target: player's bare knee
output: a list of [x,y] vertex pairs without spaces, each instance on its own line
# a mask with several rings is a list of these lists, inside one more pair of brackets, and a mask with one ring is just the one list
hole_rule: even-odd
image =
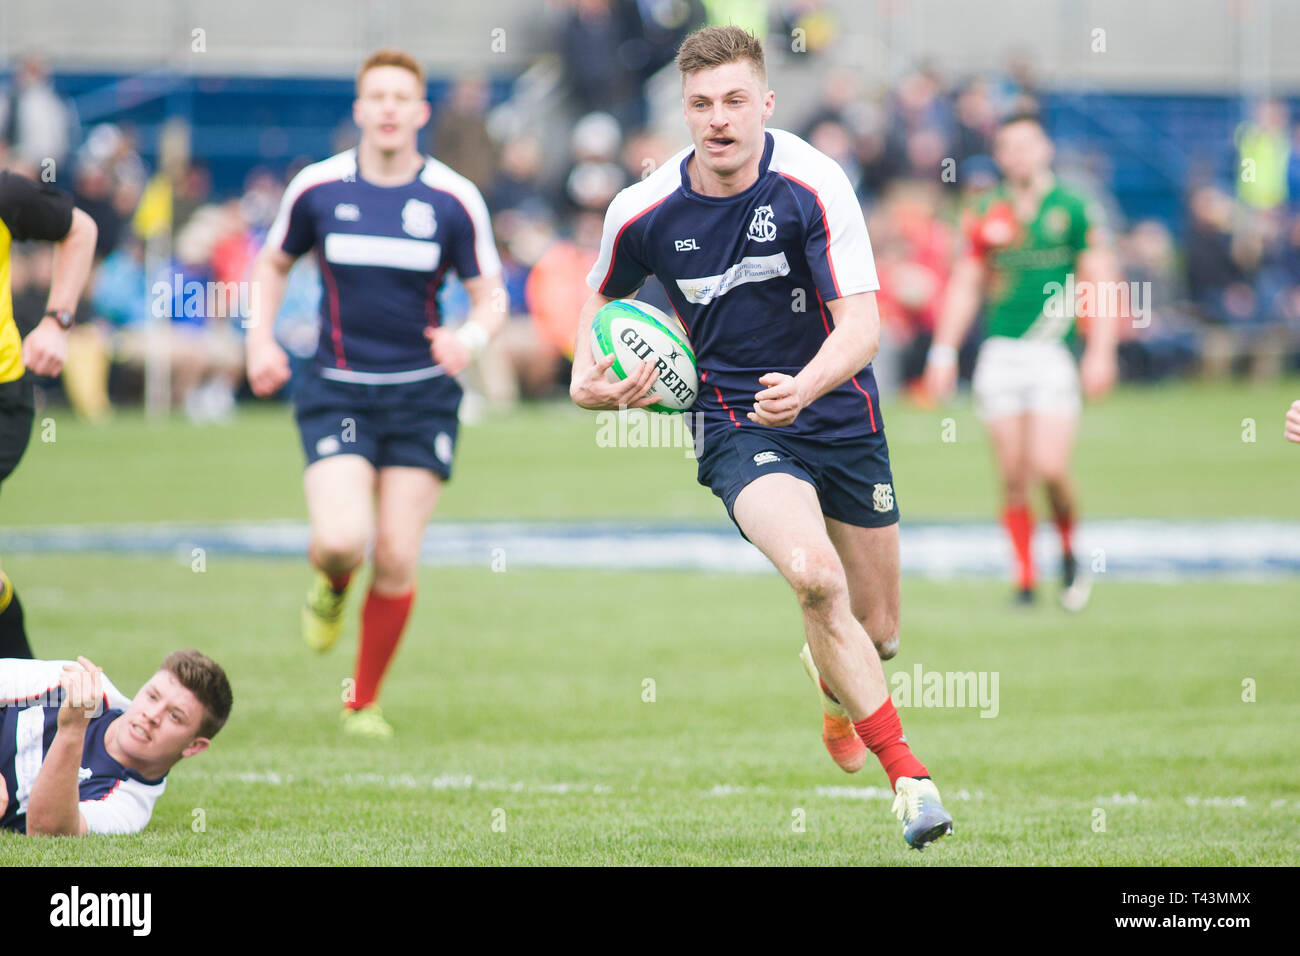
[[892,635],[882,640],[873,637],[873,643],[882,661],[887,661],[895,657],[899,651],[900,643],[899,634],[895,631]]
[[842,570],[836,562],[826,558],[810,557],[791,573],[791,582],[801,606],[807,612],[821,613],[833,606],[836,601],[847,598],[847,587]]
[[1064,491],[1068,483],[1068,473],[1066,467],[1053,463],[1038,466],[1036,474],[1046,487],[1049,494],[1058,495]]
[[328,573],[344,573],[355,568],[365,560],[366,541],[363,537],[355,535],[326,533],[317,535],[313,540],[311,549],[314,561],[320,568]]
[[899,629],[897,617],[886,613],[876,612],[859,616],[859,621],[869,636],[881,660],[889,660],[897,655],[899,647]]
[[375,584],[382,590],[393,592],[404,589],[413,582],[419,555],[418,548],[414,549],[380,541],[376,545],[373,559]]
[[1006,505],[1012,507],[1019,507],[1025,505],[1028,500],[1028,480],[1022,476],[1003,477],[1003,497]]

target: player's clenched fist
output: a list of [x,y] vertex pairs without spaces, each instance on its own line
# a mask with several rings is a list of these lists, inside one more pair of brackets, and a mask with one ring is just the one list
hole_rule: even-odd
[[805,401],[797,379],[789,374],[770,372],[759,378],[759,383],[769,387],[755,394],[754,410],[746,414],[750,420],[758,424],[774,427],[783,427],[793,424],[805,405]]
[[65,663],[60,683],[65,694],[58,715],[58,728],[83,729],[90,719],[100,713],[103,701],[102,670],[84,657],[78,657],[77,664]]
[[1285,436],[1289,441],[1300,443],[1300,400],[1293,402],[1286,416],[1285,425]]
[[624,381],[610,382],[606,377],[606,372],[613,364],[616,356],[611,353],[588,366],[586,372],[573,380],[570,389],[571,398],[579,407],[594,410],[643,407],[654,403],[658,399],[648,393],[660,375],[657,364],[642,362]]
[[273,341],[256,343],[249,341],[247,353],[247,374],[250,387],[257,397],[268,397],[280,389],[290,378],[290,368],[288,356],[282,348]]
[[470,363],[472,356],[469,348],[455,330],[444,327],[425,328],[425,336],[430,342],[431,357],[435,363],[441,365],[447,374],[456,375],[463,371]]

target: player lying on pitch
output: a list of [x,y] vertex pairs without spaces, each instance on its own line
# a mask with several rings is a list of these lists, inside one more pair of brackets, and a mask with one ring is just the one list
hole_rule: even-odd
[[76,662],[0,658],[0,827],[19,832],[48,835],[129,834],[144,830],[156,801],[165,788],[167,772],[181,759],[203,752],[229,717],[233,695],[223,668],[193,649],[171,652],[132,700],[124,696],[92,661],[80,656]]
[[881,659],[896,654],[900,597],[897,507],[874,379],[868,366],[879,348],[878,279],[862,212],[846,175],[835,161],[786,131],[764,129],[774,107],[759,40],[737,27],[715,27],[688,36],[678,54],[685,117],[693,144],[644,180],[620,192],[607,212],[600,256],[587,281],[594,291],[580,314],[570,395],[581,408],[600,409],[647,405],[656,367],[644,361],[620,384],[605,381],[613,356],[595,362],[588,346],[592,318],[607,302],[634,294],[650,273],[660,279],[697,355],[702,387],[691,413],[700,417],[699,480],[721,498],[741,532],[770,559],[792,587],[802,608],[807,644],[803,656],[824,707],[824,743],[839,766],[850,773],[862,767],[868,749],[877,755],[897,796],[894,806],[909,845],[919,848],[952,831],[952,821],[925,766],[911,753],[886,685]]

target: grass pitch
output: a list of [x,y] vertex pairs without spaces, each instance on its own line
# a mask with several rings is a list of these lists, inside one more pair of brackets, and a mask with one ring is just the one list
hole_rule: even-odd
[[[229,668],[236,709],[212,751],[176,766],[149,828],[138,837],[47,842],[0,834],[0,861],[9,864],[590,864],[1227,865],[1300,863],[1296,725],[1300,727],[1300,675],[1294,665],[1300,591],[1294,582],[1100,583],[1087,613],[1071,618],[1049,602],[1016,610],[999,582],[904,580],[902,651],[886,673],[973,672],[998,675],[995,717],[974,706],[902,706],[904,727],[956,818],[956,834],[921,855],[906,849],[875,761],[854,777],[841,773],[822,750],[817,702],[796,657],[802,639],[797,607],[778,576],[423,569],[412,623],[385,687],[384,707],[399,735],[390,747],[341,738],[336,721],[355,648],[355,623],[331,656],[312,656],[297,636],[297,612],[308,578],[305,562],[210,555],[201,574],[180,558],[13,554],[3,562],[20,587],[37,652],[50,658],[86,653],[132,694],[169,649],[197,645]],[[129,414],[103,430],[55,414],[55,441],[39,440],[0,498],[4,524],[302,518],[299,449],[286,411],[254,410],[229,429],[150,425]],[[1129,390],[1085,415],[1078,472],[1088,514],[1199,517],[1296,516],[1300,451],[1279,438],[1294,384],[1261,389],[1183,387],[1155,392]],[[464,431],[458,473],[441,507],[446,516],[723,518],[679,449],[599,449],[591,416],[562,409],[531,409]],[[885,408],[904,518],[991,517],[995,487],[987,448],[967,405],[938,412]],[[957,441],[942,441],[943,418],[954,418]],[[1244,418],[1256,421],[1256,442],[1243,441]]]
[[[1295,784],[1300,675],[1279,663],[1292,658],[1299,601],[1294,584],[1105,585],[1086,614],[1073,618],[1048,603],[1026,612],[1007,605],[1003,589],[986,583],[905,581],[903,649],[886,672],[997,671],[996,717],[972,707],[900,707],[908,737],[934,774],[956,819],[956,834],[922,855],[905,848],[875,761],[852,777],[837,770],[821,747],[819,709],[796,655],[802,640],[796,607],[778,577],[426,569],[411,626],[383,696],[399,737],[390,747],[351,742],[337,733],[337,713],[355,642],[355,629],[330,656],[314,657],[294,633],[305,568],[286,561],[212,560],[200,575],[187,562],[102,556],[39,556],[6,560],[23,587],[34,635],[47,656],[88,653],[130,694],[169,649],[197,644],[228,666],[237,693],[233,717],[211,751],[176,766],[147,832],[128,838],[52,841],[0,837],[0,858],[12,864],[972,864],[1296,864],[1300,800]],[[677,629],[655,611],[667,605],[684,612]],[[1242,701],[1246,680],[1254,681],[1254,702]]]

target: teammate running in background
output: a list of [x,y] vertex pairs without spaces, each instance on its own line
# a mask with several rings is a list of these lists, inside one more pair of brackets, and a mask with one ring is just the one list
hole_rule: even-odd
[[[410,616],[423,531],[452,468],[462,390],[455,379],[504,320],[506,298],[486,207],[477,189],[466,179],[417,148],[417,135],[431,117],[423,71],[409,55],[385,49],[370,56],[359,70],[352,116],[362,133],[358,147],[302,169],[287,187],[278,216],[253,269],[259,289],[247,344],[248,378],[255,395],[269,396],[288,380],[290,364],[271,334],[290,268],[298,257],[314,249],[323,283],[319,349],[302,382],[295,382],[296,417],[307,462],[303,483],[312,527],[308,558],[317,573],[303,612],[304,638],[313,649],[324,652],[339,639],[347,587],[373,544],[373,574],[362,612],[353,697],[343,711],[343,731],[374,739],[393,735],[377,704],[380,683]],[[449,268],[457,273],[473,303],[467,322],[454,331],[441,326],[438,294]]]
[[[32,375],[53,376],[60,374],[67,351],[67,336],[79,298],[90,273],[98,230],[88,214],[74,207],[71,195],[11,172],[0,172],[0,484],[13,472],[29,444],[34,414]],[[47,308],[42,321],[21,342],[13,314],[9,262],[13,241],[44,240],[56,243]],[[0,658],[33,656],[24,627],[23,610],[10,578],[0,569]]]
[[229,682],[221,667],[195,650],[171,652],[133,700],[122,695],[95,664],[81,656],[77,662],[0,659],[0,828],[42,835],[128,834],[138,832],[148,824],[154,804],[165,788],[167,772],[180,760],[203,752],[228,718],[233,703]]
[[1033,519],[1030,488],[1041,480],[1060,536],[1062,553],[1062,606],[1081,611],[1090,596],[1090,577],[1078,564],[1072,547],[1078,507],[1070,466],[1080,410],[1079,386],[1090,401],[1104,396],[1116,382],[1117,316],[1100,306],[1088,316],[1087,342],[1077,374],[1070,346],[1076,342],[1076,302],[1066,297],[1084,289],[1099,306],[1109,299],[1100,293],[1121,277],[1103,230],[1083,197],[1058,183],[1052,171],[1053,146],[1035,114],[1018,114],[1004,120],[995,136],[994,157],[1005,179],[965,217],[966,251],[953,270],[927,362],[926,386],[939,401],[952,395],[957,375],[957,352],[973,323],[982,298],[987,298],[986,333],[971,381],[977,412],[989,431],[1002,484],[1003,523],[1012,541],[1018,570],[1018,602],[1033,603],[1037,576],[1032,555]]
[[742,534],[767,556],[791,585],[802,608],[807,644],[803,656],[824,707],[823,739],[835,762],[851,773],[862,766],[868,748],[877,755],[897,795],[895,804],[908,844],[918,848],[950,832],[952,822],[924,765],[910,752],[880,662],[897,651],[899,603],[898,513],[874,378],[869,367],[879,342],[875,268],[862,212],[845,174],[834,161],[788,132],[764,128],[774,109],[760,41],[737,27],[712,27],[688,36],[676,58],[683,78],[684,111],[693,144],[647,178],[619,193],[607,213],[599,259],[587,281],[594,291],[581,312],[570,393],[577,404],[591,410],[646,405],[656,369],[644,362],[621,384],[604,378],[613,356],[594,362],[588,343],[592,318],[605,303],[634,294],[649,274],[657,275],[691,339],[701,373],[701,389],[692,413],[702,417],[702,447],[697,448],[699,480],[721,498]]

